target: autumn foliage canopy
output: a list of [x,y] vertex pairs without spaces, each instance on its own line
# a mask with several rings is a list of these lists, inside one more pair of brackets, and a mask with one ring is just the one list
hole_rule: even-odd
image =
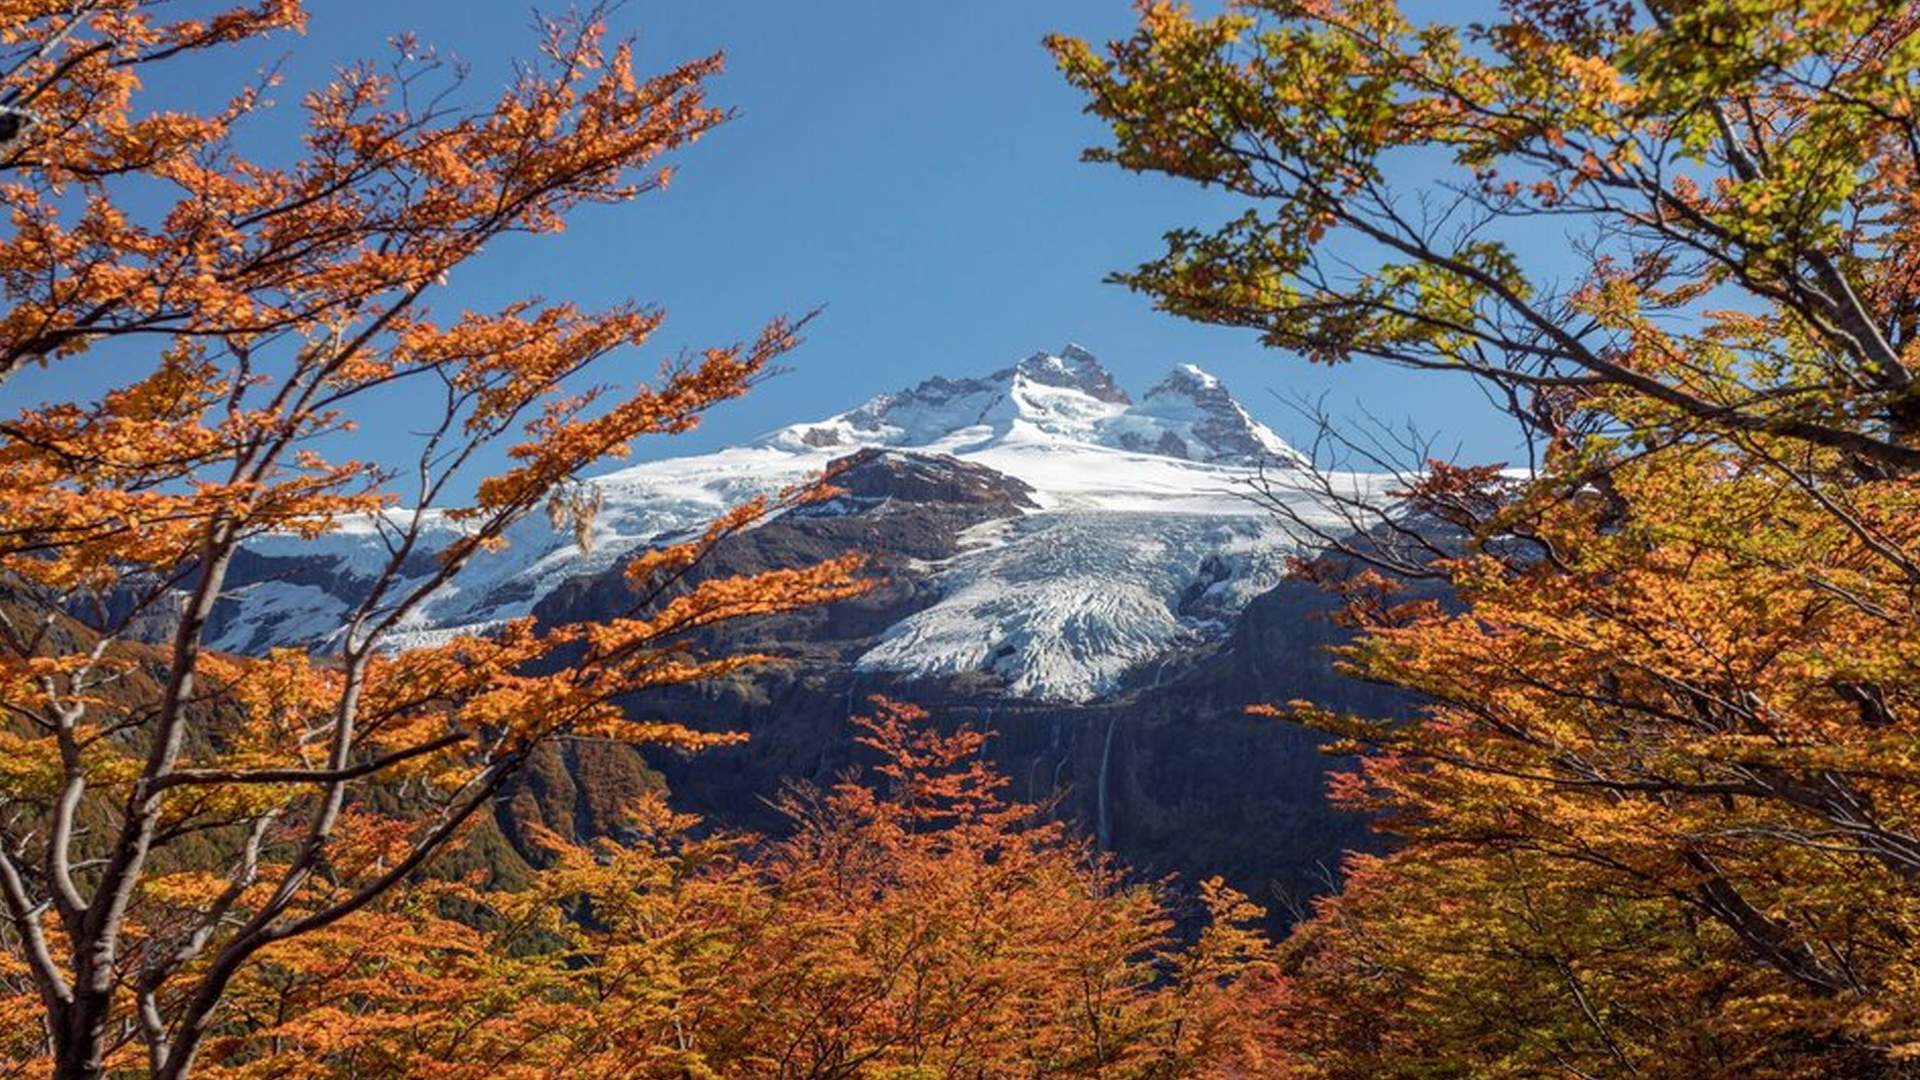
[[1173,937],[1168,895],[1133,883],[1036,807],[1004,800],[1005,779],[980,763],[981,732],[938,733],[920,710],[879,699],[855,726],[872,753],[874,771],[825,790],[793,788],[780,804],[792,830],[779,841],[712,833],[653,798],[636,803],[618,838],[581,846],[549,834],[550,863],[524,891],[477,891],[460,881],[434,885],[267,954],[232,990],[229,1019],[201,1071],[204,1076],[687,1077],[1035,1075],[1137,1077],[1213,1075],[1230,1062],[1257,1062],[1259,1016],[1246,999],[1272,965],[1254,906],[1216,881],[1204,887],[1196,906],[1208,929],[1190,946]]
[[[112,1067],[186,1076],[252,971],[406,886],[546,740],[595,737],[696,746],[713,738],[674,725],[628,723],[616,697],[733,672],[757,657],[701,654],[687,638],[714,623],[850,595],[856,561],[687,586],[684,573],[714,541],[777,508],[760,502],[728,515],[706,536],[634,564],[632,611],[594,626],[538,627],[528,620],[406,651],[390,647],[392,632],[543,508],[564,525],[591,507],[576,478],[644,437],[686,431],[707,407],[742,394],[796,339],[797,325],[774,320],[748,344],[709,349],[628,390],[585,380],[649,341],[663,314],[635,303],[598,311],[530,298],[487,312],[433,307],[460,267],[496,242],[558,233],[572,212],[653,192],[668,181],[660,161],[727,119],[701,92],[719,57],[644,76],[594,12],[541,22],[529,60],[486,108],[453,108],[454,73],[407,40],[391,66],[355,65],[274,117],[305,125],[296,158],[254,161],[235,149],[271,85],[236,85],[225,106],[200,115],[143,106],[142,86],[181,65],[216,67],[229,46],[305,25],[299,4],[277,0],[196,17],[141,0],[0,4],[0,199],[10,222],[0,242],[0,380],[33,366],[114,365],[113,387],[95,400],[57,401],[0,421],[0,775],[4,800],[0,892],[7,918],[5,979],[33,992],[7,1031],[31,1061],[44,1049],[60,1076],[95,1076]],[[316,649],[245,658],[212,654],[202,644],[237,550],[254,536],[315,537],[350,523],[374,530],[383,555],[338,626]],[[399,388],[421,403],[417,460],[374,464],[329,455],[368,400]],[[457,539],[425,550],[429,526],[452,526]]]
[[[1333,788],[1384,835],[1277,945],[1252,929],[1259,909],[1216,880],[1183,909],[1176,889],[1135,879],[1037,807],[1008,802],[977,732],[943,730],[916,709],[879,699],[857,727],[870,770],[782,798],[783,835],[732,835],[642,798],[612,839],[538,835],[543,864],[512,889],[438,861],[537,753],[570,739],[698,747],[726,737],[629,717],[634,694],[729,675],[769,659],[706,649],[723,622],[847,598],[864,588],[858,557],[731,580],[696,572],[713,545],[819,490],[741,506],[700,537],[631,560],[632,609],[595,625],[508,624],[419,644],[396,633],[531,520],[592,538],[590,469],[749,390],[798,339],[801,319],[613,381],[664,319],[641,303],[595,311],[535,297],[477,312],[441,300],[490,245],[549,241],[571,216],[658,190],[664,161],[728,119],[702,93],[719,57],[645,75],[595,11],[541,21],[514,79],[482,108],[453,107],[459,75],[414,41],[268,113],[269,76],[200,114],[144,106],[149,81],[305,25],[293,0],[196,15],[147,0],[0,0],[0,380],[110,364],[111,388],[0,417],[0,1071],[73,1077],[1267,1076],[1292,1080],[1475,1077],[1891,1079],[1920,1071],[1920,129],[1920,13],[1909,0],[1503,0],[1474,25],[1424,23],[1390,0],[1240,0],[1215,17],[1148,0],[1133,35],[1102,47],[1056,37],[1052,54],[1113,137],[1091,159],[1225,189],[1242,210],[1223,224],[1181,228],[1122,281],[1176,316],[1236,327],[1316,363],[1367,360],[1476,378],[1519,430],[1523,462],[1386,461],[1394,448],[1335,433],[1328,441],[1403,475],[1394,506],[1323,492],[1352,528],[1319,531],[1298,571],[1345,596],[1350,672],[1414,692],[1418,715],[1394,722],[1291,701],[1261,711],[1328,732],[1355,761]],[[243,544],[363,529],[382,554],[351,608],[313,648],[231,657],[205,645]],[[429,404],[411,461],[353,461],[339,437],[396,387]],[[304,136],[284,161],[244,156],[248,127],[293,115]]]
[[[1167,3],[1142,3],[1138,33],[1103,50],[1066,38],[1051,43],[1062,68],[1114,135],[1092,158],[1223,187],[1248,207],[1224,226],[1171,231],[1164,254],[1119,278],[1180,316],[1256,330],[1267,343],[1328,364],[1363,358],[1477,378],[1527,436],[1530,460],[1511,470],[1408,461],[1400,513],[1345,502],[1354,532],[1325,538],[1334,557],[1303,570],[1345,592],[1362,635],[1344,658],[1354,673],[1414,690],[1429,704],[1412,724],[1333,714],[1306,701],[1272,711],[1335,733],[1364,758],[1335,794],[1373,815],[1392,840],[1386,854],[1352,860],[1345,883],[1287,943],[1287,981],[1273,1004],[1285,1074],[1309,1077],[1889,1077],[1910,1075],[1919,1054],[1920,812],[1920,279],[1916,272],[1920,12],[1907,2],[1505,0],[1483,25],[1427,24],[1389,0],[1248,0],[1211,19]],[[1345,439],[1376,464],[1392,444]]]

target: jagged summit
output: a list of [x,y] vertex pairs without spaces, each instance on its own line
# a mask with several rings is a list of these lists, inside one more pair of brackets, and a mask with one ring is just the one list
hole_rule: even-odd
[[1091,351],[1072,343],[1057,353],[1037,352],[1008,367],[984,376],[959,379],[938,376],[901,391],[879,395],[849,411],[821,421],[783,428],[761,441],[766,446],[815,449],[869,445],[932,448],[949,452],[977,451],[1012,441],[1062,441],[1216,465],[1305,465],[1303,457],[1241,407],[1218,379],[1190,363],[1176,368],[1136,403]]
[[1181,440],[1189,449],[1189,456],[1210,462],[1259,463],[1265,460],[1297,467],[1308,466],[1308,460],[1271,430],[1256,420],[1233,398],[1221,380],[1193,364],[1181,364],[1147,392],[1135,411],[1178,429]]
[[[1041,384],[1057,388],[1078,390],[1106,404],[1131,405],[1131,398],[1093,354],[1078,344],[1068,343],[1058,355],[1039,351],[1021,361],[1011,372]],[[1006,373],[1002,372],[990,377],[997,379]]]
[[1224,393],[1224,386],[1218,378],[1193,363],[1176,365],[1163,380],[1148,391],[1148,397],[1172,393],[1190,394]]

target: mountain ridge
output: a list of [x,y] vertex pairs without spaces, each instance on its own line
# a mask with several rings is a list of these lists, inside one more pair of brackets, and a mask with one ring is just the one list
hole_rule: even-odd
[[937,375],[906,389],[876,395],[851,410],[820,420],[787,425],[752,440],[749,445],[817,449],[871,445],[938,447],[962,453],[999,441],[1054,438],[1209,464],[1309,466],[1307,458],[1240,406],[1220,380],[1191,363],[1177,365],[1137,403],[1088,349],[1070,342],[1058,353],[1037,352],[987,375],[957,379]]
[[[524,520],[510,532],[508,550],[479,559],[458,587],[432,599],[401,628],[397,644],[422,644],[533,614],[556,589],[614,571],[632,554],[697,529],[732,505],[804,481],[854,454],[911,454],[920,484],[1021,488],[1021,502],[1005,514],[971,526],[951,553],[899,567],[921,580],[933,602],[906,614],[854,662],[858,670],[915,677],[989,673],[1011,698],[1088,702],[1125,684],[1131,673],[1165,654],[1218,638],[1235,610],[1280,579],[1297,541],[1249,496],[1253,480],[1308,476],[1306,459],[1244,410],[1218,380],[1192,364],[1177,367],[1136,402],[1088,350],[1071,344],[1057,353],[1037,352],[983,377],[930,379],[820,421],[798,423],[714,453],[644,462],[594,478],[602,503],[585,547],[539,520]],[[316,541],[270,536],[257,542],[212,628],[215,646],[239,653],[285,646],[328,648],[322,636],[355,601],[357,574],[381,549],[372,522],[349,522],[342,531]],[[457,525],[435,516],[426,552],[454,538]],[[1298,490],[1302,513],[1312,515],[1311,484]],[[1378,489],[1378,478],[1352,475],[1359,488]]]

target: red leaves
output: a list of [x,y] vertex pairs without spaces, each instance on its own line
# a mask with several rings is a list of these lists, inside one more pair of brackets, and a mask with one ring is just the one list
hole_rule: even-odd
[[[1037,808],[1006,804],[998,793],[1009,784],[1008,778],[994,771],[981,756],[989,734],[967,728],[944,734],[931,725],[925,710],[877,695],[870,699],[873,715],[854,717],[858,743],[877,751],[882,760],[875,771],[889,780],[883,801],[872,807],[878,821],[896,821],[907,830],[941,826],[958,834],[981,828],[991,831],[1008,828],[1011,822],[1033,818]],[[863,799],[865,792],[852,785],[843,785],[836,794],[840,800]]]

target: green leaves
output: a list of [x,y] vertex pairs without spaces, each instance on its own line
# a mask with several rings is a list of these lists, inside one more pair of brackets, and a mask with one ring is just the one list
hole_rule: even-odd
[[1323,362],[1369,357],[1422,367],[1461,368],[1490,383],[1540,454],[1535,479],[1410,461],[1409,503],[1459,530],[1423,546],[1413,573],[1444,578],[1460,607],[1401,596],[1375,573],[1327,574],[1365,635],[1341,654],[1350,673],[1415,691],[1426,706],[1410,721],[1345,717],[1298,702],[1289,714],[1365,757],[1333,790],[1398,838],[1390,855],[1352,860],[1345,886],[1290,943],[1276,1010],[1281,1069],[1319,1078],[1563,1075],[1716,1078],[1894,1075],[1920,1047],[1920,910],[1909,894],[1920,865],[1920,703],[1910,674],[1920,662],[1920,416],[1912,363],[1920,353],[1919,17],[1908,3],[1763,0],[1631,5],[1511,0],[1488,26],[1412,26],[1389,0],[1250,0],[1230,29],[1164,6],[1144,9],[1140,34],[1095,61],[1082,45],[1070,73],[1115,135],[1101,159],[1224,185],[1253,205],[1227,222],[1170,232],[1165,255],[1119,278],[1183,317],[1257,330],[1265,343]]
[[[1138,33],[1102,52],[1068,38],[1049,41],[1064,70],[1114,136],[1090,158],[1222,186],[1254,207],[1225,223],[1171,232],[1166,255],[1118,278],[1186,318],[1259,329],[1266,343],[1324,361],[1362,355],[1419,365],[1468,366],[1511,389],[1569,376],[1622,385],[1661,404],[1648,429],[1794,430],[1827,446],[1847,446],[1911,467],[1913,454],[1890,447],[1879,424],[1912,424],[1913,407],[1892,398],[1911,378],[1884,325],[1920,293],[1899,254],[1910,250],[1920,131],[1911,122],[1920,55],[1905,5],[1713,0],[1638,16],[1547,1],[1512,4],[1503,19],[1484,26],[1414,25],[1388,0],[1308,3],[1258,0],[1212,20],[1163,3],[1144,8]],[[1738,363],[1698,367],[1670,362],[1729,325],[1742,328]],[[1514,242],[1547,228],[1570,239],[1567,258],[1515,259]],[[1835,403],[1849,385],[1883,396]]]

